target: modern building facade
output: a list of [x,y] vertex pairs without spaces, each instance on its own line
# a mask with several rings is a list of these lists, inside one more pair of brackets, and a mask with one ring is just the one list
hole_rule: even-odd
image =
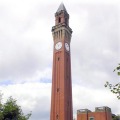
[[73,116],[72,99],[72,90],[71,71],[71,61],[70,46],[72,30],[69,26],[69,15],[63,3],[61,3],[56,13],[55,14],[55,26],[52,27],[52,31],[54,44],[53,51],[53,62],[52,81],[52,88],[51,103],[51,107],[50,120],[73,120]]
[[111,109],[109,107],[103,106],[105,107],[96,107],[94,112],[91,112],[91,111],[87,109],[83,109],[77,110],[77,120],[112,120],[112,116]]

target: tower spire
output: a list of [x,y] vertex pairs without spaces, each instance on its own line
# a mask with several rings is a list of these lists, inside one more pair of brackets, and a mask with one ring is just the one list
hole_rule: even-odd
[[62,11],[66,11],[67,13],[67,11],[62,1],[57,11],[58,12]]

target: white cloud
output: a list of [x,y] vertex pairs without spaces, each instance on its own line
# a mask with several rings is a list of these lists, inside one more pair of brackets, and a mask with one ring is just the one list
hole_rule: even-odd
[[[4,94],[4,99],[6,100],[8,96],[12,96],[17,99],[19,103],[22,107],[26,114],[30,111],[33,112],[31,120],[40,120],[38,119],[44,120],[49,119],[50,109],[51,83],[50,85],[52,74],[52,58],[53,40],[51,31],[51,27],[54,26],[55,22],[54,14],[56,11],[61,1],[53,0],[49,2],[45,0],[41,1],[35,0],[36,1],[29,0],[19,1],[13,0],[11,1],[5,0],[0,2],[0,84],[1,84],[0,88]],[[120,28],[119,15],[120,11],[119,6],[117,0],[98,0],[70,1],[62,0],[65,4],[67,10],[70,15],[70,26],[73,30],[73,33],[71,43],[72,74],[73,86],[73,101],[74,115],[76,115],[76,110],[82,108],[87,108],[93,110],[98,106],[104,106],[106,105],[112,108],[113,113],[120,113],[119,102],[116,97],[108,90],[104,88],[104,83],[108,80],[113,83],[119,82],[116,80],[119,79],[116,74],[112,72],[120,60],[119,56],[120,50],[119,43],[119,32]]]

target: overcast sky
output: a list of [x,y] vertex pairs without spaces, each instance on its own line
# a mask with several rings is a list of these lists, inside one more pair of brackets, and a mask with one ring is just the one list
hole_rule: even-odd
[[[13,98],[17,99],[17,103],[22,107],[24,113],[28,113],[32,110],[32,115],[30,120],[49,120],[50,109],[51,95],[52,64],[53,54],[53,40],[52,36],[51,29],[55,24],[55,19],[54,14],[57,10],[62,0],[44,0],[0,0],[0,89],[4,95],[3,98],[3,103],[9,96],[13,96]],[[73,99],[73,105],[74,117],[76,117],[76,111],[79,109],[87,108],[93,111],[95,107],[106,106],[110,107],[115,114],[120,114],[120,100],[117,100],[116,95],[112,94],[108,89],[104,87],[105,82],[108,81],[114,84],[120,81],[119,77],[112,71],[120,62],[120,5],[117,0],[70,0],[63,0],[63,2],[70,16],[70,26],[73,31],[71,42],[72,77]]]

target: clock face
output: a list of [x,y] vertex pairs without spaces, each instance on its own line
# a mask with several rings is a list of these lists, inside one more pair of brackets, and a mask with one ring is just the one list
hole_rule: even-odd
[[62,42],[58,42],[57,44],[56,42],[55,49],[58,50],[62,48]]
[[68,52],[70,49],[68,43],[65,43],[65,47]]

